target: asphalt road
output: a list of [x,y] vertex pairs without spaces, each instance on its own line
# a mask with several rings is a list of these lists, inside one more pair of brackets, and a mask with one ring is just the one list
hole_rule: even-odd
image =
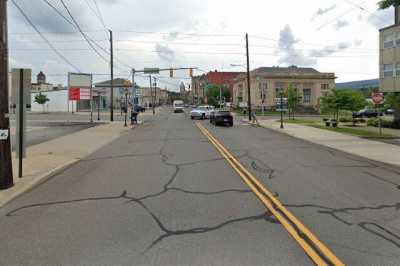
[[[300,247],[258,200],[234,171],[185,114],[166,113],[153,118],[146,118],[145,123],[59,175],[0,209],[0,265],[312,265],[311,261]],[[271,189],[290,210],[342,259],[349,265],[400,265],[400,202],[399,197],[400,169],[367,160],[289,137],[269,130],[239,124],[231,128],[216,128],[203,121],[212,134]]]
[[[88,122],[61,122],[43,121],[39,121],[33,120],[33,121],[27,121],[26,142],[27,147],[38,144],[76,132],[82,130],[95,126],[97,124],[92,124]],[[12,150],[15,150],[16,146],[16,141],[15,126],[14,122],[11,123],[12,129],[11,140]]]

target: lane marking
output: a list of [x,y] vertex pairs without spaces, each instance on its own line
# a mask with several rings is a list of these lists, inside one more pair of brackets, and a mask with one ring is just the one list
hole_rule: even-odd
[[251,189],[259,199],[267,208],[279,221],[289,234],[294,238],[316,265],[346,265],[325,245],[302,223],[287,209],[283,205],[269,190],[236,159],[204,126],[200,123],[195,123],[200,130],[216,148],[243,180]]

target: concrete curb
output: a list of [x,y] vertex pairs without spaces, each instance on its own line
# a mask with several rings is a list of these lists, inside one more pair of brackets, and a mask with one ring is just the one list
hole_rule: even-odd
[[73,159],[49,171],[38,177],[24,177],[27,178],[33,178],[29,182],[21,184],[16,184],[11,188],[7,190],[2,191],[5,195],[0,198],[0,208],[3,208],[7,204],[14,200],[23,194],[30,191],[54,177],[60,174],[66,170],[80,161],[80,159]]

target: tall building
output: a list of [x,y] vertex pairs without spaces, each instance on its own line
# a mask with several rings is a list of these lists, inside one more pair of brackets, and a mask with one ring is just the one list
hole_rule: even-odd
[[383,92],[400,92],[400,8],[399,6],[395,8],[395,20],[393,25],[380,29],[380,90]]
[[[319,104],[319,98],[328,94],[329,91],[335,88],[335,80],[336,78],[334,73],[322,73],[312,68],[301,68],[294,65],[289,67],[261,67],[250,72],[251,98],[252,106],[257,107],[264,106],[272,110],[276,105],[276,101],[282,91],[286,91],[290,85],[302,96],[302,106],[311,107],[317,108]],[[242,106],[247,104],[248,95],[247,84],[247,74],[242,74],[235,79],[233,85],[233,104],[236,106]]]
[[31,91],[33,92],[37,92],[52,91],[54,88],[53,84],[47,83],[46,82],[46,75],[41,71],[40,71],[37,76],[37,81],[36,83],[32,83],[32,86]]

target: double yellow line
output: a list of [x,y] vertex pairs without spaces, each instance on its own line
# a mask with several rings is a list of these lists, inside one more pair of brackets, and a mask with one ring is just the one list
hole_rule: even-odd
[[344,265],[344,263],[303,224],[287,209],[283,205],[266,187],[240,163],[201,123],[196,124],[200,130],[223,156],[244,181],[256,195],[259,199],[282,225],[293,238],[294,238],[316,265]]

